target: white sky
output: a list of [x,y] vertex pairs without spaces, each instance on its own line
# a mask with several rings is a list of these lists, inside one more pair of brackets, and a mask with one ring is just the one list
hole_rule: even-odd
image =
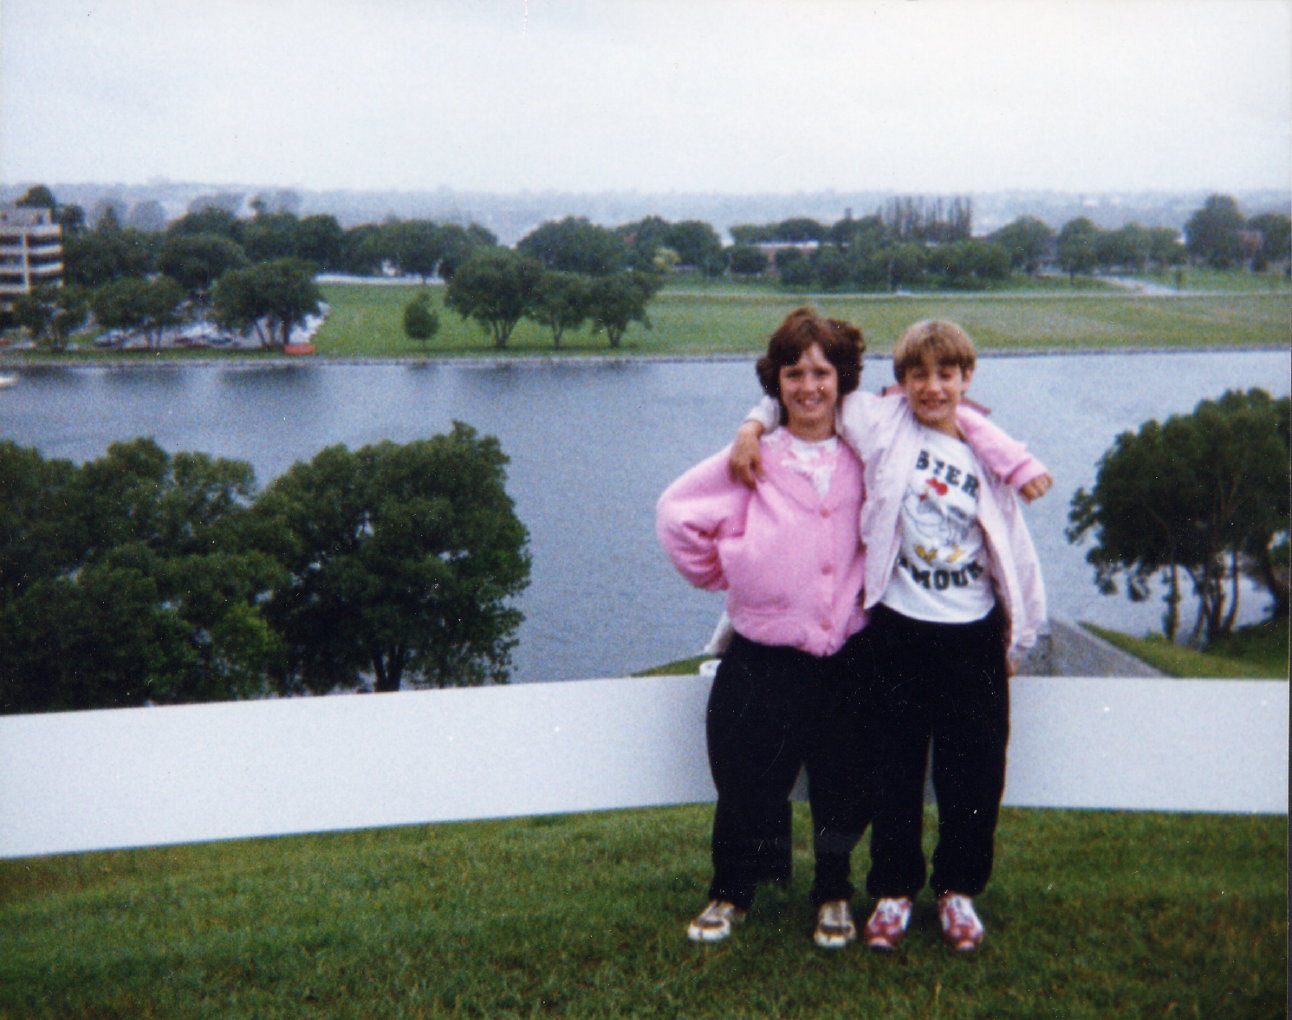
[[1018,188],[1079,191],[1283,188],[1292,176],[1292,0],[309,0],[0,0],[0,183],[145,182],[151,178],[298,188],[787,192],[827,189],[950,193]]

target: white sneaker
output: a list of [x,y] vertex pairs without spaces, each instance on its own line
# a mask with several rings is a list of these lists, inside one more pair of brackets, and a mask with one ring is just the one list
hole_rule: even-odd
[[813,938],[816,945],[823,948],[841,948],[856,939],[856,927],[851,915],[848,901],[840,899],[826,902],[819,907],[818,919]]
[[972,898],[949,892],[938,899],[938,908],[944,941],[953,949],[959,952],[971,952],[977,949],[985,937],[985,929],[974,908]]
[[688,925],[687,932],[688,939],[698,942],[715,942],[723,940],[730,936],[734,924],[745,920],[746,913],[730,902],[714,900],[710,902],[703,912]]
[[864,928],[864,940],[870,948],[887,951],[895,950],[905,937],[912,910],[912,900],[908,896],[898,898],[880,898]]

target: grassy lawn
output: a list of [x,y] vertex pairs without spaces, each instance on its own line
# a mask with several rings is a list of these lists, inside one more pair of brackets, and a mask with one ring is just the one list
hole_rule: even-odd
[[[564,337],[561,350],[555,349],[548,330],[523,320],[503,351],[494,347],[482,328],[443,308],[443,286],[432,286],[432,303],[440,318],[440,330],[427,346],[407,339],[402,330],[403,308],[419,290],[416,286],[327,283],[321,288],[332,310],[315,341],[320,358],[506,357],[592,355],[662,356],[753,355],[786,311],[808,302],[830,315],[855,321],[865,331],[871,352],[887,354],[904,326],[924,317],[951,318],[963,324],[984,351],[1289,346],[1289,292],[1286,285],[1253,283],[1265,279],[1251,274],[1212,274],[1200,284],[1193,278],[1203,270],[1189,270],[1189,289],[1204,286],[1212,292],[1154,299],[1110,290],[1099,281],[1038,280],[1006,290],[977,293],[922,292],[909,295],[795,294],[771,282],[748,283],[680,281],[663,289],[648,307],[652,328],[632,324],[617,352],[587,326]],[[36,360],[141,363],[161,359],[257,359],[276,352],[219,350],[168,350],[162,353],[100,351],[89,348],[88,336],[76,352],[8,351],[3,359],[15,364]]]
[[[858,322],[866,334],[871,352],[888,353],[903,327],[923,317],[951,318],[965,326],[983,350],[1003,351],[1044,349],[1191,348],[1211,346],[1288,345],[1287,295],[1197,296],[1162,299],[1065,293],[891,296],[797,295],[756,287],[737,290],[662,290],[649,307],[651,330],[635,324],[628,330],[619,353],[629,355],[752,354],[783,315],[799,303],[810,302],[826,314]],[[328,284],[324,289],[333,310],[315,342],[321,355],[339,357],[493,356],[497,354],[559,356],[616,353],[586,327],[564,337],[561,351],[555,350],[548,332],[527,321],[519,324],[504,353],[494,348],[478,325],[464,322],[442,306],[442,288],[432,288],[442,327],[427,350],[402,336],[402,309],[417,290],[411,287]]]
[[940,944],[932,902],[921,898],[903,951],[889,958],[855,947],[827,952],[812,946],[806,807],[796,805],[796,877],[789,890],[762,890],[749,920],[728,943],[698,947],[684,939],[683,924],[704,904],[710,805],[403,828],[0,862],[0,1018],[134,1018],[743,1017],[1283,1017],[1286,988],[1286,818],[1005,809],[1001,820],[996,877],[979,904],[990,935],[977,957],[955,958]]
[[1289,643],[1288,620],[1282,619],[1239,629],[1229,636],[1214,643],[1202,652],[1172,644],[1161,634],[1135,637],[1089,624],[1084,625],[1095,634],[1171,676],[1202,678],[1262,678],[1287,679],[1289,675]]

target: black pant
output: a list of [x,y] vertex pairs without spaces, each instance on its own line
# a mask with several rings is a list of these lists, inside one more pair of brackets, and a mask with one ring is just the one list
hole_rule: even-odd
[[[748,909],[759,881],[789,881],[791,874],[791,815],[789,796],[801,768],[806,766],[815,828],[829,839],[842,793],[833,764],[842,760],[844,747],[829,745],[832,732],[839,741],[847,736],[837,728],[824,728],[822,721],[837,715],[841,676],[838,656],[818,657],[791,648],[761,645],[736,634],[723,657],[710,694],[706,723],[709,763],[718,794],[712,833],[713,878],[708,896]],[[850,896],[851,889],[813,888],[814,902]]]
[[974,897],[984,889],[992,871],[995,831],[1004,784],[1009,724],[1009,693],[1004,612],[998,606],[983,620],[965,624],[926,623],[878,606],[866,630],[874,652],[874,714],[859,734],[861,754],[872,755],[881,776],[882,797],[874,820],[867,890],[876,897],[914,896],[924,883],[925,863],[921,842],[926,763],[931,745],[934,789],[938,807],[938,839],[930,884],[937,896],[951,891]]

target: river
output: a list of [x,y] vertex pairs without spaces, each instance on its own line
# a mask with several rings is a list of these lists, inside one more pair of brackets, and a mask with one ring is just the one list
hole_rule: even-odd
[[[617,676],[699,652],[721,608],[720,596],[691,589],[672,571],[654,538],[654,502],[664,487],[687,467],[725,444],[758,393],[752,360],[600,361],[595,362],[105,366],[20,368],[18,385],[0,392],[0,437],[76,462],[100,456],[114,440],[150,436],[169,451],[189,450],[250,461],[261,485],[331,443],[356,447],[386,439],[403,442],[447,429],[456,418],[499,438],[509,458],[508,489],[531,536],[532,584],[518,603],[526,615],[513,661],[517,681]],[[992,409],[995,422],[1027,443],[1056,476],[1055,488],[1026,512],[1044,569],[1052,614],[1140,634],[1157,628],[1163,604],[1098,595],[1081,547],[1069,546],[1063,535],[1070,500],[1078,487],[1093,484],[1098,460],[1117,434],[1150,419],[1190,411],[1199,400],[1256,385],[1279,397],[1290,392],[1287,351],[983,356],[969,395]],[[873,390],[892,380],[889,361],[870,359],[862,386]],[[1249,589],[1240,618],[1258,620],[1266,599]]]

